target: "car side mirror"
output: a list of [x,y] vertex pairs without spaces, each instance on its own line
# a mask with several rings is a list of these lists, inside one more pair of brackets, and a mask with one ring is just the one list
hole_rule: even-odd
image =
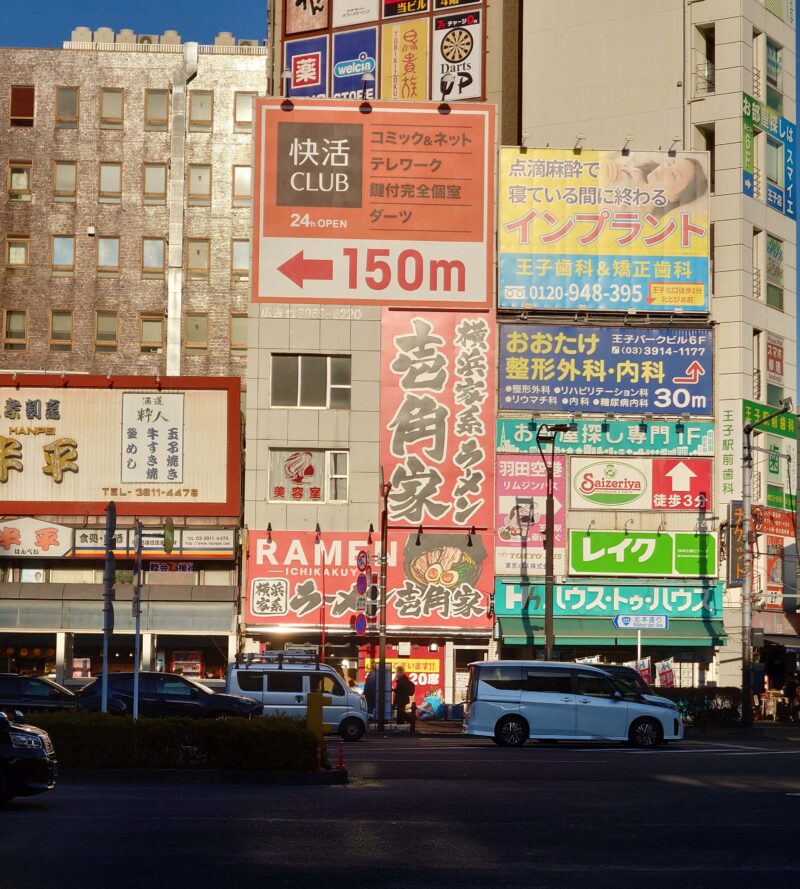
[[623,695],[622,694],[619,690],[612,691],[611,698],[616,701],[619,701],[623,699]]
[[193,687],[190,691],[190,697],[193,699],[197,699],[199,694],[198,690],[194,688]]

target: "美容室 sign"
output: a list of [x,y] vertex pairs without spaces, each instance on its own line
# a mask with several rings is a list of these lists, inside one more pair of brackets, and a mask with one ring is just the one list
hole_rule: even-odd
[[697,577],[713,577],[717,572],[716,533],[569,530],[569,574],[581,575],[614,576]]
[[[569,424],[575,428],[557,434],[554,453],[645,456],[660,456],[681,455],[685,457],[714,456],[714,422],[682,420],[678,422],[662,420],[641,421],[609,420],[601,419],[591,420],[575,419]],[[538,453],[536,434],[540,425],[562,423],[563,419],[538,418],[533,420],[526,418],[498,418],[496,425],[496,449],[498,453]]]
[[333,100],[324,103],[259,99],[256,104],[253,301],[324,302],[459,308],[489,308],[492,298],[492,237],[494,107],[487,105],[456,104],[445,117],[437,104],[380,102],[364,115],[360,102]]
[[571,457],[570,462],[570,508],[575,509],[646,510],[657,509],[703,511],[711,509],[712,461],[688,458],[632,458],[628,459]]
[[711,331],[701,328],[564,326],[508,323],[500,325],[499,409],[515,410],[610,412],[620,414],[652,412],[666,414],[711,414],[713,366]]

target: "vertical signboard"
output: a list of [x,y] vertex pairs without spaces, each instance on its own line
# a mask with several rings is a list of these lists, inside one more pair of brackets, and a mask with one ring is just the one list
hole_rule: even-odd
[[482,92],[483,32],[481,15],[483,10],[473,10],[434,18],[432,38],[432,72],[431,97],[436,100],[447,101],[481,98]]
[[404,306],[488,307],[492,300],[492,199],[494,110],[491,106],[460,104],[444,116],[437,105],[378,103],[365,115],[356,101],[294,102],[289,109],[279,100],[259,99],[256,105],[257,118],[254,214],[254,268],[252,297],[254,301],[358,303]]
[[330,0],[285,0],[284,15],[284,30],[287,35],[324,29],[329,26]]
[[566,310],[576,309],[661,312],[709,312],[709,254],[710,250],[708,153],[680,153],[671,157],[665,152],[631,153],[519,148],[500,148],[498,205],[499,272],[498,303],[500,308]]
[[424,101],[428,99],[428,47],[429,19],[425,18],[382,25],[381,42],[381,96],[382,100],[407,101]]
[[328,35],[312,37],[288,41],[284,42],[284,68],[291,73],[285,90],[288,97],[323,98],[328,95]]
[[[377,28],[367,28],[351,31],[334,33],[333,38],[332,63],[332,98],[367,99],[375,99],[378,82],[377,59]],[[363,82],[365,74],[373,77],[371,81]]]
[[778,385],[783,385],[784,379],[784,339],[774,334],[768,333],[766,343],[766,364],[767,378],[768,382]]
[[742,137],[743,193],[751,197],[755,196],[755,130],[766,133],[764,168],[760,173],[765,177],[766,195],[758,195],[764,198],[767,204],[789,218],[796,219],[795,169],[794,160],[796,137],[796,126],[771,108],[743,92],[742,97],[742,117],[743,133]]
[[502,324],[500,330],[499,409],[522,410],[610,412],[624,414],[651,412],[666,414],[712,414],[712,333],[705,328],[551,326],[530,324]]

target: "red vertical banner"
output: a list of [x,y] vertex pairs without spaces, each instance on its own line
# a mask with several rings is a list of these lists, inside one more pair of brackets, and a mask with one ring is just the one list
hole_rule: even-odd
[[[418,312],[383,309],[382,322],[381,419],[381,461],[386,480],[392,483],[388,502],[390,526],[408,525],[409,534],[393,529],[390,534],[403,548],[403,558],[388,579],[399,610],[438,612],[439,616],[459,617],[467,623],[488,612],[489,595],[493,581],[493,452],[495,364],[493,319],[485,313]],[[422,526],[422,534],[411,531]]]

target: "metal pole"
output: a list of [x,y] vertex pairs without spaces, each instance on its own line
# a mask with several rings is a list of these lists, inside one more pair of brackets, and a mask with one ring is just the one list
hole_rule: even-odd
[[746,424],[743,430],[743,452],[742,497],[743,506],[742,523],[742,531],[744,543],[743,562],[742,607],[742,725],[748,727],[753,723],[751,629],[752,627],[752,578],[751,517],[752,475],[753,470],[751,446],[752,425]]
[[141,664],[141,591],[142,557],[142,526],[138,518],[135,522],[136,547],[135,556],[135,570],[134,593],[132,607],[135,624],[134,658],[133,695],[133,718],[134,722],[138,721],[139,709],[139,684]]
[[554,642],[554,617],[553,612],[554,572],[554,485],[553,458],[555,443],[555,434],[551,440],[551,452],[549,464],[546,460],[546,515],[545,580],[545,660],[552,661]]
[[637,628],[637,661],[641,661],[641,630]]
[[382,481],[380,490],[382,502],[382,506],[380,518],[380,529],[381,549],[380,556],[379,651],[379,672],[377,685],[378,699],[377,713],[378,719],[378,731],[384,731],[386,722],[385,703],[386,690],[385,674],[386,658],[386,620],[387,586],[388,542],[388,498],[392,487],[391,483],[386,483]]

